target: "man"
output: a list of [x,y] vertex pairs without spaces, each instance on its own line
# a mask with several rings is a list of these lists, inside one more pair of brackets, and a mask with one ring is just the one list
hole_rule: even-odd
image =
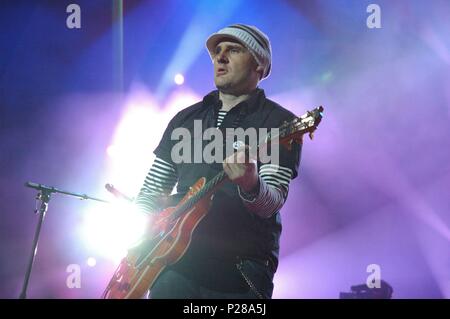
[[[208,214],[202,219],[193,233],[189,248],[178,262],[167,267],[160,275],[150,290],[150,298],[271,298],[273,289],[273,277],[278,265],[279,239],[281,232],[280,210],[287,198],[290,180],[297,176],[301,148],[296,143],[290,151],[280,145],[278,163],[262,163],[254,157],[244,161],[248,147],[239,147],[235,153],[225,154],[226,158],[218,163],[175,162],[171,156],[173,147],[177,141],[170,139],[174,129],[182,127],[193,132],[194,120],[201,121],[203,129],[214,127],[223,131],[227,128],[277,128],[285,121],[292,120],[295,116],[284,108],[266,98],[263,90],[258,88],[258,83],[269,76],[271,69],[271,47],[268,37],[253,25],[233,24],[208,37],[206,45],[214,65],[214,81],[217,89],[209,94],[201,101],[179,112],[170,122],[155,152],[156,159],[135,202],[148,213],[162,210],[157,205],[157,199],[169,195],[177,183],[177,193],[183,195],[199,178],[204,177],[209,180],[223,169],[231,182],[225,184],[216,191]],[[202,137],[192,136],[193,142]]]

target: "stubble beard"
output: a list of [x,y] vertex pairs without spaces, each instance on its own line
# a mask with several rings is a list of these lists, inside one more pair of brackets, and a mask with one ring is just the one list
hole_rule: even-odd
[[215,82],[216,88],[220,91],[224,92],[225,93],[230,93],[233,87],[233,85],[232,81],[223,81],[222,79],[218,79],[220,80]]

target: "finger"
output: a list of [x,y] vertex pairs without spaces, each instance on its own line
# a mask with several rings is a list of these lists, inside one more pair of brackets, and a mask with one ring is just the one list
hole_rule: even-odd
[[224,170],[227,174],[228,176],[230,172],[229,168],[229,165],[225,160],[223,163],[223,168]]
[[250,147],[249,148],[249,160],[252,161],[256,161],[257,159],[257,149],[258,148],[254,149]]
[[227,174],[230,178],[233,178],[236,174],[236,164],[232,163],[226,163],[224,169]]
[[242,146],[238,148],[235,154],[236,158],[236,163],[246,163],[248,160],[248,147],[246,146]]
[[250,163],[254,160],[255,162],[257,159],[256,149],[255,149],[248,145],[246,145],[241,148],[240,149],[240,150],[244,155],[245,160],[242,162],[246,163]]
[[244,160],[243,153],[241,151],[237,151],[234,155],[234,162],[232,163],[243,163],[243,158]]
[[231,163],[235,163],[236,161],[236,154],[234,153],[224,159],[224,163],[230,164]]
[[224,166],[224,170],[230,180],[234,180],[235,176],[236,176],[234,170],[234,165],[232,164],[226,163]]

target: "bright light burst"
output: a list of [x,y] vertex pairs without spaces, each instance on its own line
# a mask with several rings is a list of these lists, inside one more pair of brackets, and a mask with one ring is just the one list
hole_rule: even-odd
[[[105,192],[103,185],[109,182],[126,195],[135,198],[154,159],[153,151],[156,147],[170,119],[180,110],[200,100],[198,96],[186,90],[174,92],[168,99],[164,109],[160,108],[150,93],[144,88],[140,87],[131,93],[128,99],[126,108],[109,146],[106,151],[107,168],[100,184],[102,188],[101,192]],[[146,214],[138,211],[137,207],[128,202],[117,200],[113,205],[93,204],[83,213],[83,220],[80,226],[80,236],[90,255],[97,256],[112,260],[117,265],[126,254],[128,249],[142,237],[149,222]]]
[[90,251],[94,251],[103,257],[111,259],[117,264],[126,254],[128,249],[144,235],[145,229],[148,223],[148,217],[143,213],[138,211],[134,205],[117,201],[117,204],[105,205],[97,206],[84,213],[80,236],[83,240],[85,245]]

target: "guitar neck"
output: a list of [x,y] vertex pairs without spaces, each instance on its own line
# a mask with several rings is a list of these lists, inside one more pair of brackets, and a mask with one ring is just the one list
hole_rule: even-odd
[[[285,122],[278,128],[278,132],[274,134],[271,132],[267,134],[264,140],[256,148],[256,150],[267,147],[268,143],[274,140],[278,143],[285,144],[290,151],[292,142],[302,143],[301,137],[308,132],[310,133],[310,137],[312,140],[312,134],[317,128],[322,118],[323,107],[321,106],[299,117],[295,118],[289,122]],[[227,178],[226,174],[223,170],[209,181],[196,193],[173,212],[171,216],[177,219],[201,200],[206,195],[210,194],[218,188]]]
[[191,208],[202,199],[206,195],[212,192],[222,185],[222,183],[226,181],[227,177],[226,173],[222,170],[209,181],[205,185],[205,186],[174,211],[172,214],[173,218],[175,219],[179,218],[182,214]]

